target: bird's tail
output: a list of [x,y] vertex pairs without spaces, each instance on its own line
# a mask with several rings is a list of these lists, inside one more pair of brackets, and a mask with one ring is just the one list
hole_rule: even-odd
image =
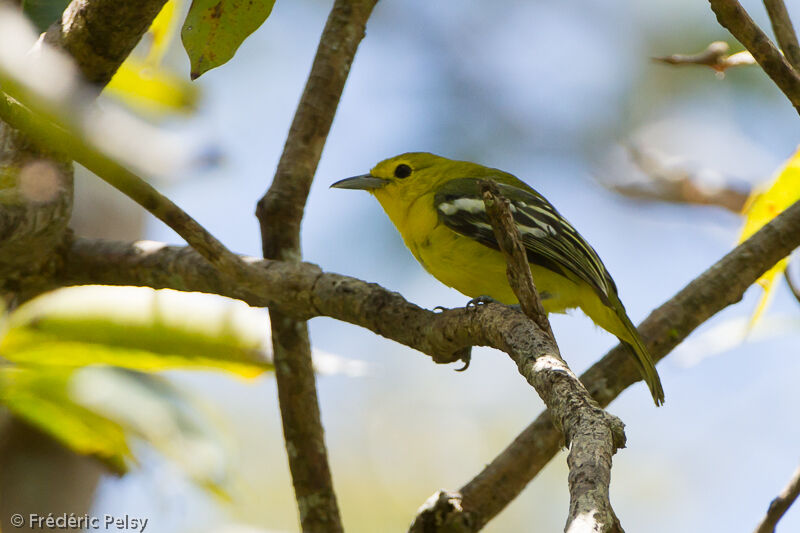
[[634,355],[634,359],[644,380],[648,387],[657,407],[664,403],[664,393],[661,382],[653,361],[638,331],[623,309],[620,318],[626,329],[627,335],[619,338],[623,343],[627,345]]
[[617,337],[621,342],[629,347],[642,377],[647,385],[657,406],[664,404],[664,392],[653,361],[636,328],[628,317],[623,305],[614,292],[604,301],[599,298],[583,297],[581,308],[596,324]]

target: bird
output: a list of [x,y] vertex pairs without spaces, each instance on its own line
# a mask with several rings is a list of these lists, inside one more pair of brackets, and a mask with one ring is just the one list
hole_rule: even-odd
[[369,173],[336,181],[331,187],[341,189],[366,190],[376,198],[415,258],[437,280],[471,298],[487,298],[515,306],[518,301],[507,279],[505,258],[501,253],[483,202],[481,184],[486,180],[495,181],[502,195],[510,202],[509,207],[522,239],[533,278],[546,313],[562,313],[578,307],[597,325],[615,336],[628,347],[657,407],[664,403],[664,391],[653,361],[640,335],[628,316],[618,294],[616,284],[596,252],[568,221],[542,195],[512,174],[471,162],[454,160],[424,152],[411,152],[389,158],[377,164]]

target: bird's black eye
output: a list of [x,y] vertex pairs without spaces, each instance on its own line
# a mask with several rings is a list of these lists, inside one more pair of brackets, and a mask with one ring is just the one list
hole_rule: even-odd
[[399,164],[394,171],[394,176],[398,178],[405,178],[411,175],[413,169],[409,165],[405,164]]

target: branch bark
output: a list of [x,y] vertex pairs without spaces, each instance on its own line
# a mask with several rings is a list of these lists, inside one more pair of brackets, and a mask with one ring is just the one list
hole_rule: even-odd
[[800,45],[790,17],[783,0],[764,0],[764,4],[768,13],[775,37],[785,56],[796,72],[800,70]]
[[718,22],[730,31],[732,35],[744,45],[767,74],[787,97],[795,108],[800,114],[800,74],[794,70],[787,60],[769,38],[755,23],[746,11],[737,0],[709,0],[712,9],[716,15]]
[[135,47],[167,0],[142,0],[135,2],[121,2],[117,0],[73,0],[67,7],[59,20],[52,24],[43,37],[45,42],[67,52],[75,61],[86,80],[100,88],[104,87],[111,79],[118,68]]
[[[306,199],[356,51],[365,33],[366,23],[377,0],[335,0],[321,38],[308,80],[294,117],[272,185],[258,204],[256,213],[260,223],[264,258],[299,261],[301,257],[300,230]],[[270,308],[276,379],[286,447],[303,531],[342,531],[342,526],[327,457],[316,389],[307,324],[284,314],[278,309]]]
[[[246,259],[262,272],[260,284],[252,288],[233,286],[193,249],[148,243],[127,244],[81,239],[74,241],[63,259],[63,268],[51,282],[60,285],[99,283],[210,292],[244,300],[254,306],[278,307],[284,313],[297,319],[326,316],[358,325],[429,355],[439,364],[459,361],[472,344],[501,347],[489,335],[502,335],[519,327],[525,339],[531,339],[530,322],[519,313],[504,306],[488,305],[469,312],[461,309],[435,313],[419,308],[380,286],[344,276],[323,272],[312,264]],[[709,317],[741,299],[746,289],[771,267],[800,244],[800,203],[794,204],[721,259],[657,309],[640,326],[639,330],[654,360],[659,361]],[[562,443],[562,434],[554,425],[549,411],[543,413],[470,482],[444,500],[452,501],[451,511],[440,517],[438,531],[478,531],[511,501],[558,451]],[[636,366],[624,348],[618,345],[580,377],[601,408],[607,405],[626,388],[640,379]],[[42,291],[52,287],[41,285]]]
[[755,533],[774,533],[776,526],[779,521],[789,508],[800,496],[800,467],[794,473],[788,484],[774,500],[770,504],[767,513],[755,530]]

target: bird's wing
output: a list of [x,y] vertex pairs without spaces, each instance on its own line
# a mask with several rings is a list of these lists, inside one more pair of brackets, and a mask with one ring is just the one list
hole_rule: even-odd
[[[606,304],[616,297],[616,288],[612,279],[595,251],[543,196],[532,189],[497,182],[501,194],[509,201],[513,217],[520,231],[529,262],[547,268],[572,280],[576,277],[592,286]],[[495,249],[499,248],[482,199],[480,180],[475,178],[464,178],[448,181],[434,196],[434,206],[442,223],[454,231]]]

